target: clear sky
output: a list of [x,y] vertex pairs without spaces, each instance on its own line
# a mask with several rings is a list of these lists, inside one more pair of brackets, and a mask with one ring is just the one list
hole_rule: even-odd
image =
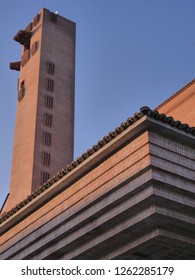
[[1,53],[0,76],[1,88],[0,135],[0,206],[9,191],[9,185],[14,132],[17,96],[17,80],[19,76],[18,72],[9,70],[9,62],[20,60],[21,46],[12,39],[19,30],[25,28],[42,7],[49,9],[53,12],[57,11],[63,16],[77,23],[76,71],[75,112],[75,158],[79,156],[110,131],[119,125],[145,105],[154,108],[194,78],[195,66],[195,0],[51,0],[43,1],[39,0],[33,1],[20,0],[14,1],[7,0],[1,2],[1,15],[0,19],[1,29],[1,43],[0,47]]

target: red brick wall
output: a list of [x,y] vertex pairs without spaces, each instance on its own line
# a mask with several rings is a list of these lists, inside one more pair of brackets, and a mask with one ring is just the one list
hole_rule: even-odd
[[112,190],[116,188],[122,183],[131,177],[138,176],[139,172],[143,170],[150,165],[148,136],[148,132],[145,132],[109,158],[100,164],[63,192],[52,199],[42,207],[30,215],[21,222],[2,235],[1,240],[1,251],[8,246],[8,240],[9,242],[9,246],[20,240],[25,236],[49,221],[56,217],[63,212],[67,212],[67,217],[79,209]]
[[191,126],[195,126],[195,83],[192,83],[190,86],[185,88],[178,94],[175,97],[171,98],[157,108],[158,111],[167,115],[168,116],[172,116],[175,120],[179,120],[183,123],[186,123]]

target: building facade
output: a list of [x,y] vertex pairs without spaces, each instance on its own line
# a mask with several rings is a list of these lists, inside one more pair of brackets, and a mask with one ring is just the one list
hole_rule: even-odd
[[20,77],[18,81],[18,97],[14,143],[10,187],[10,192],[4,206],[3,211],[7,211],[14,206],[16,201],[20,201],[29,195],[55,174],[59,170],[73,160],[74,126],[74,97],[75,53],[75,24],[59,15],[52,13],[46,9],[42,9],[25,29],[18,32],[14,38],[14,40],[22,45],[22,54],[21,61],[11,63],[10,68],[14,70],[20,71]]
[[59,168],[53,177],[46,181],[38,188],[33,189],[26,197],[16,202],[14,206],[1,214],[0,223],[0,259],[195,259],[195,130],[194,123],[195,83],[192,81],[162,104],[155,111],[145,106],[97,143],[75,160]]

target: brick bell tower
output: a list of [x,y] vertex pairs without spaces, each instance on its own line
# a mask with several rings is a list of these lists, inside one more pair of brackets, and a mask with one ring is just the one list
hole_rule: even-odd
[[73,157],[74,125],[74,91],[75,69],[75,33],[76,27],[74,23],[44,8],[34,18],[32,22],[23,30],[21,30],[15,35],[14,40],[22,45],[22,54],[21,61],[10,63],[10,69],[20,71],[20,77],[18,81],[18,96],[15,133],[9,194],[1,212],[7,212],[18,203],[24,199],[41,185],[65,166],[72,161]]

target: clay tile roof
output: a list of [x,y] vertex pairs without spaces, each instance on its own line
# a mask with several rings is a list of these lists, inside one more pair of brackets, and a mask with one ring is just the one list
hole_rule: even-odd
[[19,203],[13,208],[9,211],[0,215],[0,224],[2,223],[23,207],[46,190],[46,189],[50,188],[53,184],[59,180],[76,167],[111,141],[125,130],[130,126],[140,119],[145,115],[160,122],[165,123],[195,137],[195,127],[191,127],[187,124],[183,124],[179,121],[175,121],[172,117],[168,117],[164,114],[160,114],[157,110],[151,110],[149,107],[145,106],[140,109],[140,112],[134,114],[133,117],[130,117],[112,132],[109,132],[108,135],[103,137],[103,139],[98,141],[96,145],[93,145],[91,149],[89,149],[74,161],[61,170],[58,174],[54,176],[45,183],[40,188],[35,191],[25,199]]
[[195,83],[195,79],[194,79],[187,84],[174,94],[167,99],[156,108],[156,110],[158,110],[163,106],[173,99],[179,95],[185,90]]

